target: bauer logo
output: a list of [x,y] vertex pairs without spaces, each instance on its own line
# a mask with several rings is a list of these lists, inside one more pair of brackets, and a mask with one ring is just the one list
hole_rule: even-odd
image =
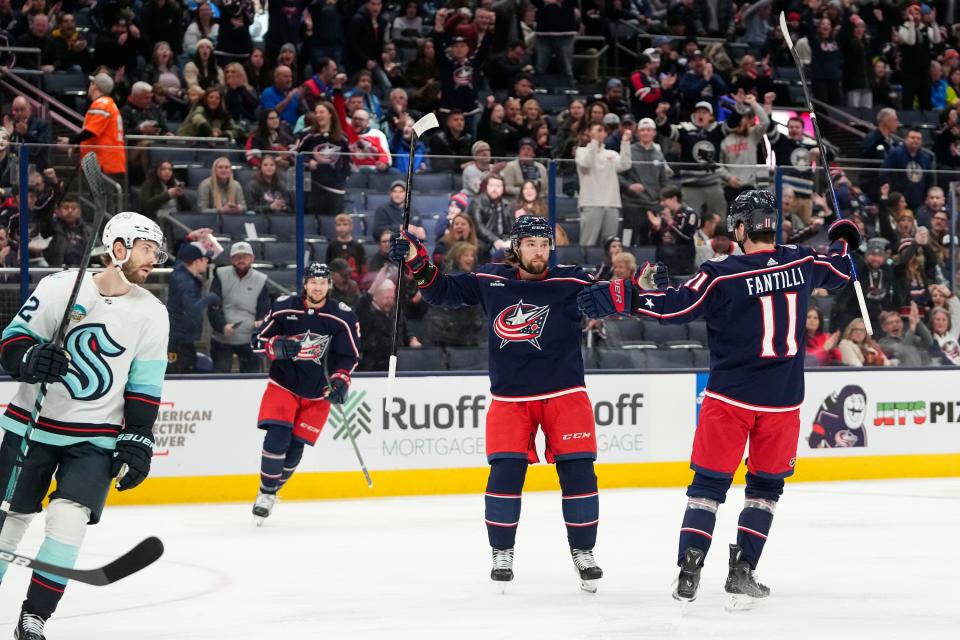
[[372,408],[365,400],[367,391],[350,391],[342,405],[334,405],[328,419],[334,430],[333,440],[347,439],[352,435],[356,439],[365,433],[368,434],[372,433],[371,427],[372,417]]

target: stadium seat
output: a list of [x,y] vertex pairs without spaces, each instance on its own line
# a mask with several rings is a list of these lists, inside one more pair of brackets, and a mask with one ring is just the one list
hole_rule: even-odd
[[451,173],[442,172],[436,173],[415,174],[413,177],[413,189],[416,194],[435,192],[441,192],[444,194],[450,194],[454,187]]
[[707,349],[690,349],[693,359],[693,366],[697,368],[709,368],[710,363],[709,352]]
[[597,247],[591,246],[589,247],[585,247],[585,264],[596,265],[602,263],[605,258],[605,253],[603,247]]
[[[215,213],[191,212],[179,212],[171,215],[172,218],[187,226],[191,230],[202,228],[210,228],[219,233],[220,227],[219,216]],[[189,232],[179,227],[181,226],[172,224],[168,226],[171,228],[170,235],[176,240],[183,240]]]
[[580,228],[579,221],[573,221],[571,222],[565,222],[557,225],[562,228],[567,237],[568,241],[572,244],[578,244],[580,239]]
[[187,185],[196,189],[203,180],[211,176],[211,170],[210,166],[190,166],[187,170]]
[[296,269],[289,269],[282,268],[278,269],[266,269],[262,271],[274,284],[288,291],[293,291],[297,289],[296,276]]
[[369,263],[371,259],[379,253],[379,243],[364,242],[364,249],[367,261]]
[[584,368],[588,370],[598,369],[597,363],[596,350],[593,348],[583,346],[581,350],[584,363]]
[[644,340],[644,328],[647,323],[635,318],[627,317],[622,318],[611,318],[605,322],[605,326],[608,343],[612,346],[620,345]]
[[43,80],[44,90],[48,93],[54,95],[85,95],[90,82],[87,74],[79,72],[57,72],[55,73],[46,73],[42,75]]
[[636,259],[638,266],[644,264],[644,262],[648,262],[652,263],[655,262],[656,247],[654,246],[644,245],[646,246],[638,246],[629,248],[630,253],[632,253]]
[[[329,240],[333,240],[336,236],[335,225],[335,217],[331,216],[318,216],[319,234]],[[353,238],[363,238],[366,234],[364,228],[364,216],[361,214],[351,215],[353,222]]]
[[[365,203],[362,208],[367,211],[374,211],[381,206],[386,204],[390,201],[389,194],[385,192],[380,193],[368,191],[363,194]],[[418,203],[413,207],[416,209],[422,211]]]
[[571,264],[578,265],[583,263],[583,253],[582,248],[578,245],[569,245],[557,247],[557,262],[560,264]]
[[360,175],[367,176],[367,182],[364,191],[368,191],[377,194],[385,195],[388,194],[391,183],[398,179],[403,180],[404,176],[392,173],[374,173],[366,172]]
[[562,112],[569,106],[570,100],[570,96],[563,94],[538,94],[534,96],[537,100],[544,112],[554,114]]
[[[173,148],[155,145],[149,146],[149,155],[151,166],[155,166],[164,161],[168,161],[172,164],[174,168],[185,168],[195,165],[196,161],[196,153],[194,149],[182,148]],[[209,177],[209,170],[207,174]]]
[[[271,263],[278,266],[295,265],[297,261],[296,248],[296,242],[292,241],[279,241],[275,242],[263,242],[263,254],[257,260]],[[310,247],[307,247],[308,252]]]
[[223,234],[231,236],[234,239],[243,239],[248,237],[246,224],[251,223],[255,226],[257,236],[269,236],[269,226],[267,214],[237,214],[229,215],[225,214],[220,216],[220,228]]
[[360,172],[356,173],[351,173],[347,180],[346,185],[347,190],[358,190],[362,191],[368,188],[369,184],[368,177],[370,174],[366,172]]
[[488,353],[486,349],[481,347],[446,347],[448,362],[448,366],[451,371],[486,371],[488,368]]
[[578,203],[577,199],[565,197],[558,194],[556,202],[556,212],[557,218],[562,220],[565,219],[574,218],[579,216]]
[[674,341],[687,341],[687,330],[685,326],[681,325],[661,325],[657,322],[645,321],[644,333],[645,339],[662,345]]
[[[288,240],[296,237],[296,216],[291,214],[271,214],[268,216],[269,228],[269,232],[279,240]],[[307,221],[304,228],[309,232],[312,225]]]
[[708,343],[708,334],[706,322],[702,320],[698,320],[687,325],[688,337],[691,341],[697,342],[706,347]]
[[436,347],[430,347],[414,348],[400,347],[398,350],[397,371],[415,371],[419,372],[432,371],[445,371],[442,348]]
[[307,244],[306,246],[310,252],[312,261],[327,263],[326,257],[328,246],[328,242],[324,241],[315,241]]
[[655,350],[647,350],[647,367],[657,369],[680,368],[689,368],[693,366],[693,357],[690,349],[657,349]]
[[636,349],[596,349],[597,363],[599,369],[642,369],[647,367],[646,350]]

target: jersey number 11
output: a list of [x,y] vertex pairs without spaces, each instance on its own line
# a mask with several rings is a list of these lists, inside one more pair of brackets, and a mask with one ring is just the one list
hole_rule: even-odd
[[783,296],[786,305],[787,317],[785,342],[786,346],[786,353],[780,357],[775,351],[775,341],[780,344],[784,337],[777,335],[778,330],[782,331],[783,327],[778,325],[776,319],[774,295],[758,297],[761,306],[763,330],[760,358],[794,357],[798,352],[797,333],[797,304],[798,292],[784,292]]

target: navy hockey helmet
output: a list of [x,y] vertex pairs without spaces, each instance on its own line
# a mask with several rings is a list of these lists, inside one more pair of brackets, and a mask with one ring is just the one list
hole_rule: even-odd
[[305,285],[307,281],[312,278],[324,278],[331,281],[331,271],[327,264],[317,262],[313,262],[305,269],[303,282]]
[[750,190],[739,194],[730,206],[727,221],[728,228],[732,233],[740,223],[744,224],[747,235],[776,230],[779,216],[775,197],[771,192],[762,190]]
[[551,250],[555,248],[554,229],[545,218],[531,215],[523,215],[516,219],[512,229],[511,236],[512,248],[516,251],[522,239],[528,237],[536,237],[549,238]]

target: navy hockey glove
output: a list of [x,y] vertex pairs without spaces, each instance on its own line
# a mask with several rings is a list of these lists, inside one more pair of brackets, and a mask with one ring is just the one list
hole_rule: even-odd
[[405,262],[412,273],[417,273],[430,263],[426,249],[417,238],[406,232],[402,231],[398,231],[393,233],[391,237],[391,247],[389,253],[389,259],[399,264]]
[[331,403],[340,405],[344,404],[348,393],[348,389],[351,382],[351,378],[347,372],[339,371],[330,376],[329,384],[328,397]]
[[669,276],[667,266],[660,262],[653,264],[646,262],[638,269],[636,276],[636,283],[641,289],[649,291],[655,290],[666,289],[669,285]]
[[633,294],[633,285],[630,280],[616,279],[609,282],[602,282],[585,288],[578,294],[577,301],[582,314],[592,319],[601,318],[618,313],[629,313]]
[[275,336],[268,340],[266,347],[266,354],[270,360],[278,360],[293,359],[299,354],[301,347],[301,341]]
[[152,428],[128,426],[118,435],[114,452],[111,475],[117,478],[116,488],[121,491],[133,488],[142,483],[149,474],[154,446]]
[[33,345],[24,354],[20,366],[19,380],[28,383],[52,383],[61,381],[63,376],[67,374],[70,358],[66,350],[51,343]]
[[851,250],[855,250],[861,244],[861,235],[859,230],[855,223],[848,219],[840,219],[831,224],[827,234],[830,241],[834,242],[840,239],[844,240]]

